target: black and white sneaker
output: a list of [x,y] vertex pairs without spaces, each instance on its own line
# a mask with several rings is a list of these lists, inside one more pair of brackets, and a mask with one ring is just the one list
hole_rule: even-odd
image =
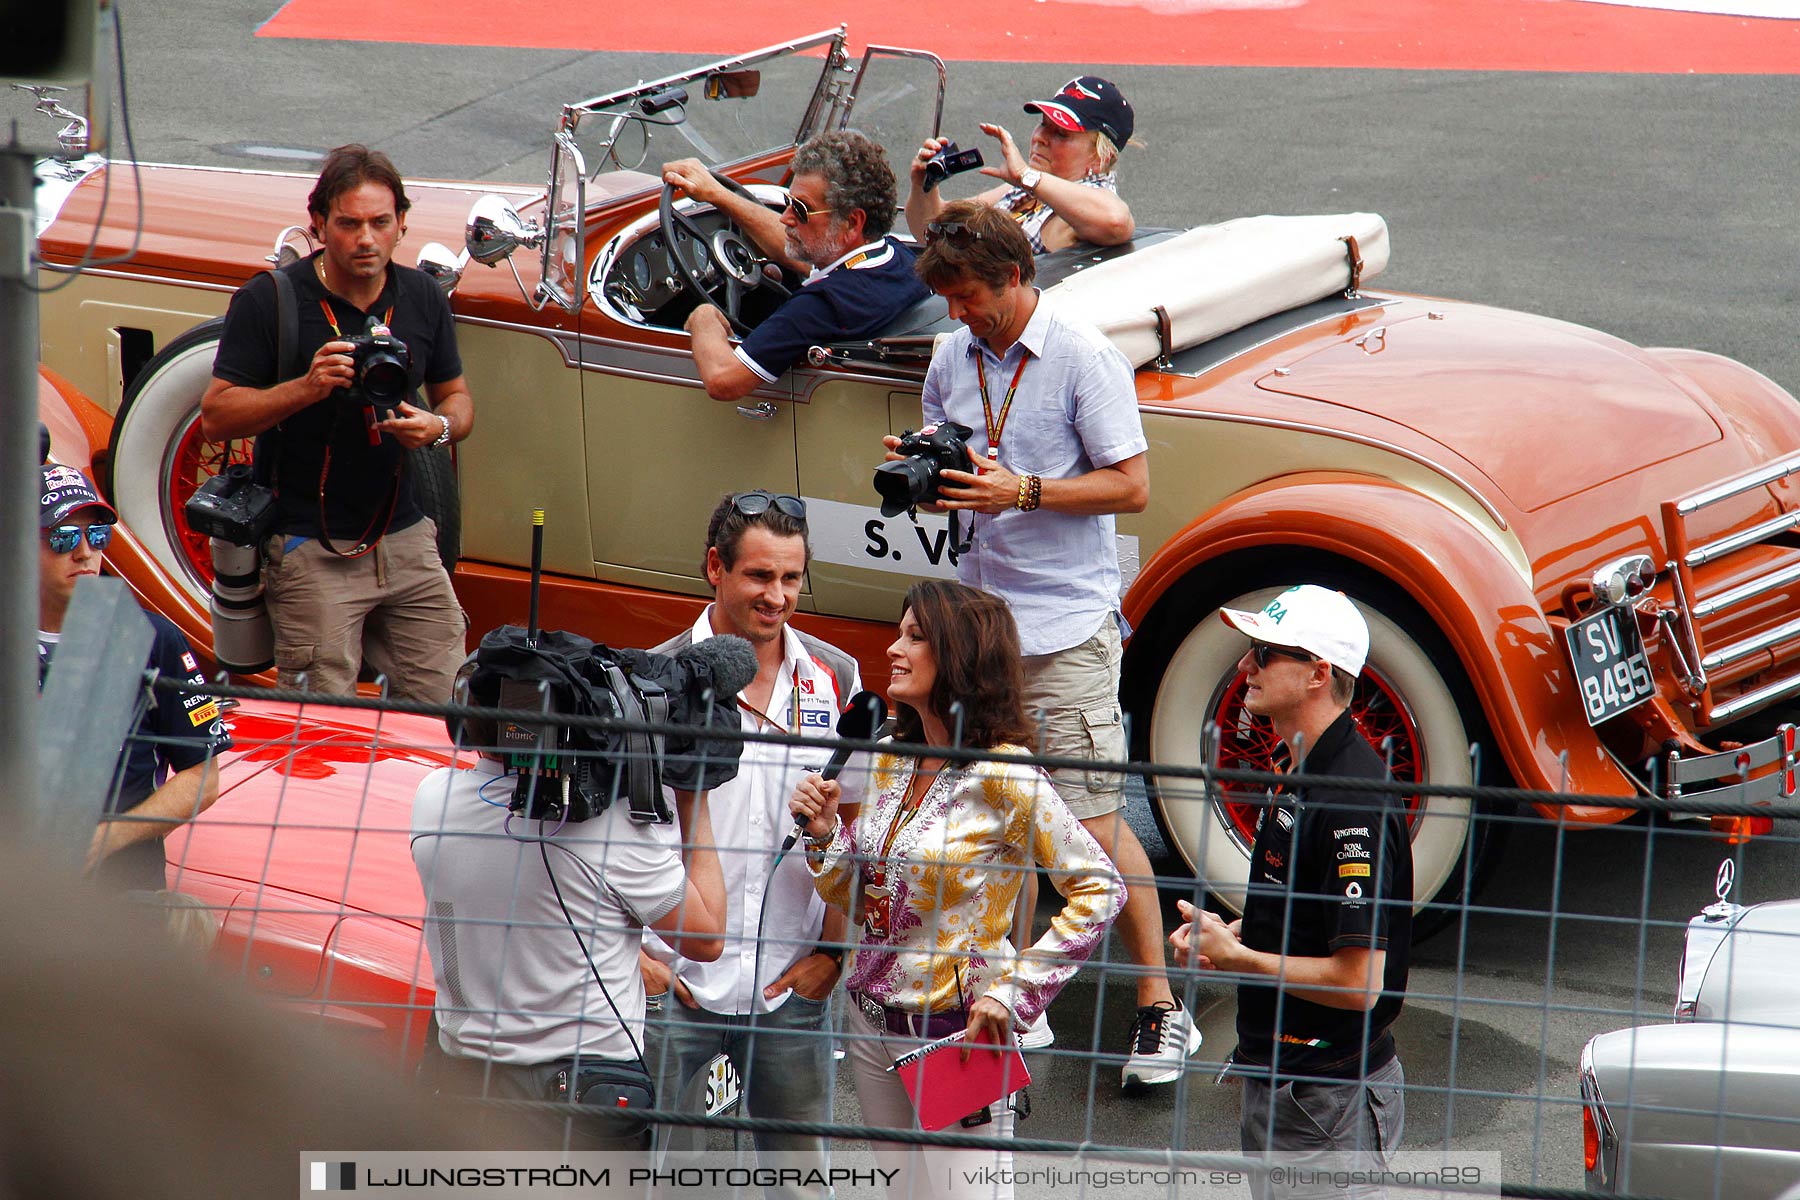
[[1203,1041],[1201,1032],[1194,1024],[1188,1011],[1177,1003],[1160,1002],[1154,1005],[1138,1008],[1129,1036],[1129,1056],[1122,1070],[1122,1088],[1130,1090],[1171,1083],[1179,1077],[1185,1067],[1185,1059],[1198,1051]]

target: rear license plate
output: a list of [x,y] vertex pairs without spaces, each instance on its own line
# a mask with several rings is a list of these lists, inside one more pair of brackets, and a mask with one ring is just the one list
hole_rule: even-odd
[[1591,727],[1626,711],[1654,695],[1656,689],[1633,611],[1627,608],[1609,607],[1573,622],[1565,632],[1585,714]]
[[706,1087],[705,1115],[715,1116],[727,1111],[737,1104],[741,1090],[741,1082],[732,1062],[726,1054],[719,1054],[708,1063],[705,1071]]

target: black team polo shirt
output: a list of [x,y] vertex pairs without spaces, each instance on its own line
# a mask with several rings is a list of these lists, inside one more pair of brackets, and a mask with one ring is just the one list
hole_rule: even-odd
[[1328,957],[1337,949],[1360,946],[1387,950],[1383,995],[1371,1012],[1323,1006],[1278,988],[1276,978],[1259,978],[1239,983],[1236,1063],[1254,1074],[1272,1070],[1277,1079],[1314,1076],[1357,1080],[1397,1056],[1390,1027],[1401,1008],[1408,975],[1413,885],[1410,843],[1402,805],[1396,794],[1308,786],[1307,774],[1385,779],[1384,763],[1356,728],[1346,710],[1324,731],[1293,778],[1258,819],[1241,940],[1250,949],[1299,957]]

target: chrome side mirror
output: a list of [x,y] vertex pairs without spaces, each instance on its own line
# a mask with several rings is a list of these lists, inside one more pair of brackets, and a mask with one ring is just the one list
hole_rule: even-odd
[[[288,226],[277,235],[271,253],[264,256],[264,260],[279,269],[293,264],[318,247],[309,229],[302,226]],[[303,251],[292,242],[296,235],[303,239],[307,248]]]
[[540,227],[527,221],[504,199],[495,195],[486,195],[477,200],[471,209],[465,228],[465,248],[474,260],[488,266],[495,266],[507,259],[521,246],[535,249],[543,245],[544,233]]
[[417,268],[430,277],[447,296],[451,295],[461,279],[468,255],[457,255],[442,243],[434,241],[426,244],[419,252]]

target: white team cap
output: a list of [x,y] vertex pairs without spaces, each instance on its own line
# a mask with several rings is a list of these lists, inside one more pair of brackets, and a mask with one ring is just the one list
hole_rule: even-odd
[[1370,637],[1366,619],[1344,593],[1311,584],[1294,586],[1276,595],[1259,613],[1223,608],[1220,615],[1229,624],[1257,641],[1304,650],[1354,677],[1359,675],[1367,659]]

